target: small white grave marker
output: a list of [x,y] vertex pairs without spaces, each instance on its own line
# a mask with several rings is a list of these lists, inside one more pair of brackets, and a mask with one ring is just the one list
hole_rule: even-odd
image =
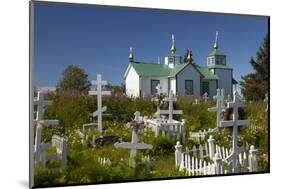
[[136,111],[138,112],[135,112],[135,119],[127,124],[132,130],[132,138],[131,143],[127,142],[116,143],[113,145],[117,148],[122,148],[129,149],[131,150],[130,155],[129,167],[135,168],[136,166],[135,158],[137,153],[137,150],[140,149],[151,149],[154,147],[150,144],[140,143],[138,143],[138,133],[139,129],[143,127],[144,125],[143,121],[140,120],[140,112]]
[[208,98],[208,93],[206,92],[204,93],[202,98],[204,99],[205,103],[207,102],[209,97]]
[[106,107],[102,107],[102,95],[109,95],[112,93],[109,91],[103,91],[101,87],[107,84],[107,81],[103,81],[102,78],[101,74],[97,74],[97,80],[93,80],[91,83],[93,84],[91,85],[95,85],[97,86],[97,90],[89,91],[89,95],[97,95],[97,111],[93,113],[93,117],[98,116],[98,129],[101,133],[102,131],[102,112],[106,111]]
[[221,121],[221,127],[233,127],[232,142],[232,150],[231,154],[227,157],[227,161],[230,162],[231,162],[232,168],[232,173],[238,173],[239,171],[238,154],[242,152],[243,152],[244,149],[243,146],[239,148],[237,145],[238,139],[238,127],[240,126],[244,126],[249,124],[249,120],[238,120],[238,108],[244,106],[241,104],[241,100],[239,95],[237,91],[234,92],[234,97],[233,102],[228,102],[227,108],[233,108],[233,120],[229,121]]

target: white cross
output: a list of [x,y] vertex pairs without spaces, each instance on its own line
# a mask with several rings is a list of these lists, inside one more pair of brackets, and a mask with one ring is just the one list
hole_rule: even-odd
[[235,173],[239,172],[238,159],[238,154],[242,152],[243,151],[243,147],[240,147],[240,149],[237,145],[238,139],[238,127],[240,126],[244,126],[249,124],[249,120],[238,120],[238,108],[243,106],[241,103],[241,98],[236,90],[234,93],[234,97],[233,102],[228,102],[227,108],[233,108],[233,120],[229,121],[221,121],[220,125],[222,126],[220,127],[233,127],[232,142],[232,152],[228,158],[226,159],[230,162],[232,162],[232,172]]
[[217,112],[217,116],[216,120],[217,128],[220,126],[220,122],[222,119],[222,112],[225,111],[224,102],[224,89],[217,89],[217,95],[213,97],[216,101],[216,107],[208,108],[208,111],[213,112]]
[[134,158],[136,157],[137,151],[139,149],[152,149],[153,146],[151,144],[139,143],[138,142],[138,130],[143,127],[144,123],[140,120],[140,112],[136,111],[134,115],[135,115],[135,120],[127,124],[132,128],[132,138],[131,143],[127,142],[123,142],[119,143],[118,142],[113,145],[117,148],[131,149],[130,150],[130,159],[129,163],[130,167],[134,168],[136,167],[136,163]]
[[266,111],[265,109],[266,113],[268,110],[268,93],[266,93],[265,96],[264,102],[266,102]]
[[97,113],[98,119],[98,129],[101,133],[102,131],[102,111],[103,113],[106,109],[106,107],[102,107],[102,95],[109,95],[112,93],[109,91],[104,91],[102,90],[102,86],[107,84],[107,81],[103,81],[102,78],[101,74],[97,74],[97,80],[95,80],[91,81],[92,85],[96,85],[97,86],[97,90],[89,91],[89,95],[97,95],[97,111],[93,113],[93,116],[96,116]]
[[178,98],[174,97],[173,92],[174,91],[170,90],[169,95],[169,97],[164,98],[164,102],[165,101],[169,102],[169,109],[167,110],[160,110],[160,114],[168,114],[169,116],[168,122],[172,122],[173,118],[173,114],[181,114],[183,113],[182,110],[174,110],[173,107],[173,101],[174,103],[177,99]]
[[35,159],[36,161],[40,159],[40,155],[42,152],[49,144],[42,143],[42,125],[51,126],[55,126],[59,124],[59,121],[57,120],[43,120],[44,112],[44,107],[52,105],[52,102],[47,100],[44,100],[44,93],[38,91],[36,99],[35,97],[32,104],[37,105],[36,119],[34,121],[35,126],[36,124],[35,143]]
[[37,97],[34,98],[33,103],[35,105],[37,105],[36,119],[34,121],[35,124],[40,124],[44,125],[53,126],[58,125],[58,120],[43,120],[44,110],[45,107],[47,106],[51,106],[52,104],[52,102],[48,100],[44,100],[44,98],[45,94],[39,91],[38,90]]
[[204,98],[205,104],[208,100],[208,93],[206,91],[203,95],[203,100]]

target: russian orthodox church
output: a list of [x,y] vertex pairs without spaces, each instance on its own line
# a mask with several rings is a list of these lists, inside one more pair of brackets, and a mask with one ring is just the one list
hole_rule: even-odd
[[198,97],[206,93],[210,96],[215,96],[217,88],[223,88],[225,91],[225,95],[232,95],[233,91],[233,85],[238,84],[233,77],[233,69],[227,65],[226,56],[224,53],[219,50],[218,41],[218,34],[216,31],[216,37],[212,51],[207,56],[205,66],[201,66],[195,63],[192,56],[192,52],[189,48],[183,58],[180,54],[177,54],[174,35],[172,35],[172,45],[169,54],[164,59],[164,64],[159,61],[156,63],[139,62],[135,61],[132,48],[130,48],[129,63],[123,77],[125,81],[126,93],[128,96],[139,97],[154,95],[157,91],[156,87],[160,85],[162,93],[167,94],[169,90],[172,90],[175,95],[192,95]]

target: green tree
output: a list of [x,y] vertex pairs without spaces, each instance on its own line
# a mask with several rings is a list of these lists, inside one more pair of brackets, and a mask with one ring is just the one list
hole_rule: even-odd
[[243,76],[242,75],[242,80],[240,83],[241,87],[241,91],[246,100],[260,100],[264,99],[264,94],[268,92],[269,76],[268,70],[269,66],[269,35],[267,34],[262,44],[256,54],[256,55],[255,59],[251,57],[250,63],[254,69],[255,71],[256,72]]
[[81,68],[75,65],[69,65],[63,72],[63,76],[61,80],[59,82],[57,86],[58,90],[66,91],[71,92],[79,92],[79,93],[83,92],[87,92],[90,88],[90,83],[88,79],[88,76],[84,70],[84,69]]

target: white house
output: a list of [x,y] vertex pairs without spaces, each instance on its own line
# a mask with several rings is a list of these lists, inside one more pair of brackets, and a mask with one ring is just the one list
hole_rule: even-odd
[[216,38],[213,49],[208,55],[206,59],[207,66],[200,66],[194,63],[191,50],[188,50],[184,58],[176,53],[176,50],[174,37],[172,34],[172,46],[169,55],[165,57],[165,61],[162,65],[158,60],[158,63],[150,63],[134,61],[134,56],[131,48],[130,47],[129,63],[123,77],[125,81],[126,91],[126,95],[137,97],[153,95],[156,93],[156,87],[159,83],[161,87],[161,92],[167,94],[170,89],[177,95],[185,95],[202,96],[206,91],[211,96],[216,96],[216,88],[223,88],[226,95],[232,95],[233,85],[238,84],[233,78],[233,69],[226,65],[226,56],[218,49],[217,32],[216,34]]

